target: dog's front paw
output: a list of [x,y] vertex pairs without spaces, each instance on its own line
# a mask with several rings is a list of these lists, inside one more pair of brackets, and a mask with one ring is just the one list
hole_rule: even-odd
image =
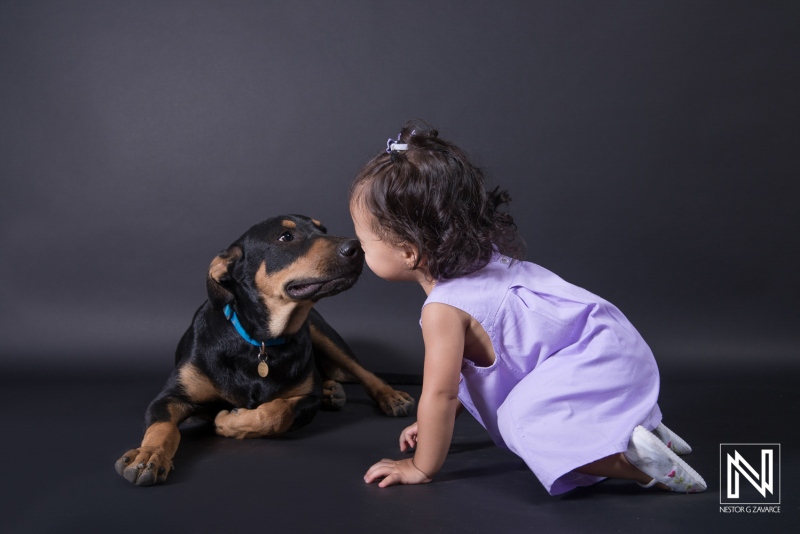
[[138,449],[133,449],[124,454],[115,464],[116,471],[128,481],[139,486],[148,486],[164,482],[173,468],[172,462],[163,449],[152,447],[143,447]]
[[233,409],[235,410],[223,410],[219,412],[214,419],[215,431],[216,434],[227,437],[236,437],[236,431],[234,427],[234,418],[239,410]]
[[392,389],[389,389],[381,394],[378,400],[378,403],[382,411],[387,415],[395,417],[404,417],[411,414],[415,405],[415,401],[411,396],[404,392]]
[[222,410],[216,416],[214,421],[216,434],[221,436],[239,439],[243,439],[256,436],[252,435],[252,430],[248,424],[254,415],[255,411],[242,408],[230,410]]
[[294,404],[286,399],[278,398],[261,405],[254,409],[248,409],[240,408],[229,411],[225,410],[219,412],[215,418],[215,430],[218,435],[240,439],[260,438],[282,434],[289,430],[293,421],[292,411]]
[[323,383],[323,387],[322,408],[329,410],[340,410],[345,405],[346,397],[344,390],[341,384],[333,380],[328,380]]

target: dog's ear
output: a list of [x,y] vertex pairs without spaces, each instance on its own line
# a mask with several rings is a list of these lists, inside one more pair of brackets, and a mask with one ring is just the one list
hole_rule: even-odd
[[233,245],[225,251],[221,253],[213,259],[210,265],[207,280],[207,287],[208,297],[210,302],[214,308],[219,309],[223,307],[227,304],[232,304],[234,300],[234,293],[229,289],[234,281],[231,274],[231,270],[236,261],[240,259],[242,255],[242,250],[240,246]]
[[318,220],[316,219],[311,219],[311,221],[314,225],[314,226],[318,228],[322,233],[327,234],[328,232],[327,228]]

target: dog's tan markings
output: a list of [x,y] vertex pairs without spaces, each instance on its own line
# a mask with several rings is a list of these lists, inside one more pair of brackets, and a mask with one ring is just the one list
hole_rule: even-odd
[[317,227],[320,228],[324,227],[323,226],[320,221],[315,219],[311,219],[312,223]]
[[168,405],[168,411],[171,417],[170,421],[174,423],[176,426],[185,420],[192,411],[192,407],[187,404],[182,402],[173,402]]
[[254,409],[239,409],[234,412],[224,411],[220,412],[215,419],[216,432],[221,435],[240,439],[266,437],[287,432],[295,420],[295,410],[297,403],[313,392],[314,388],[314,375],[308,375],[302,382],[282,392],[278,398],[263,404]]
[[294,421],[294,409],[296,405],[304,396],[289,398],[279,398],[261,405],[254,409],[239,409],[233,412],[222,411],[215,417],[216,434],[240,439],[266,437],[287,432]]
[[290,220],[283,220],[281,223],[282,226],[286,228],[292,229],[296,228],[296,223]]
[[313,374],[309,374],[301,383],[291,388],[280,394],[280,398],[289,399],[296,397],[300,397],[308,395],[313,392],[314,386],[314,378]]
[[362,382],[370,395],[374,399],[376,394],[383,389],[392,389],[375,375],[365,369],[351,358],[325,335],[321,333],[317,327],[310,325],[310,331],[314,348],[326,356],[331,362],[335,366],[354,377],[360,382]]
[[179,380],[187,397],[193,402],[203,403],[220,398],[220,392],[207,376],[198,369],[193,364],[185,364],[179,371]]
[[294,301],[285,294],[284,287],[289,281],[322,278],[326,275],[318,258],[327,258],[331,256],[334,243],[323,240],[317,240],[310,248],[308,252],[280,271],[273,273],[267,273],[266,264],[261,265],[256,274],[255,281],[263,302],[269,311],[269,330],[272,337],[296,333],[305,321],[309,311],[314,303],[310,301]]
[[159,422],[151,425],[147,430],[142,442],[141,448],[147,448],[162,449],[170,460],[174,455],[175,451],[177,450],[180,439],[180,434],[175,424],[171,422]]
[[313,305],[313,302],[295,301],[284,294],[283,287],[289,280],[297,278],[292,270],[296,262],[287,268],[277,273],[267,274],[266,265],[262,264],[256,274],[255,281],[263,302],[269,312],[269,330],[271,337],[276,337],[297,332],[305,320],[309,311]]
[[217,432],[225,436],[239,439],[263,437],[283,433],[289,430],[293,420],[292,413],[293,403],[285,399],[276,399],[268,403],[263,404],[253,410],[239,410],[234,414],[230,414],[225,418],[222,413],[216,417]]
[[310,330],[314,352],[322,355],[334,365],[357,379],[364,387],[369,395],[381,408],[387,415],[402,416],[409,414],[414,405],[414,400],[407,393],[395,390],[371,372],[367,370],[356,361],[350,357],[339,347],[312,324]]

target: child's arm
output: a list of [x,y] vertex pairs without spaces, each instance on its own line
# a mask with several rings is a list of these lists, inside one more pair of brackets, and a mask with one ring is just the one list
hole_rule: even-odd
[[452,438],[455,416],[459,402],[457,397],[461,366],[463,357],[465,332],[469,321],[469,316],[457,309],[443,304],[433,303],[424,307],[422,315],[422,328],[425,345],[425,358],[423,388],[418,407],[418,436],[414,458],[400,461],[384,460],[372,466],[364,478],[367,483],[383,478],[380,488],[396,484],[415,484],[429,482],[434,474],[438,472],[444,462]]
[[[405,452],[408,450],[415,449],[418,435],[418,424],[416,422],[405,428],[401,433],[399,443],[401,452]],[[464,406],[459,402],[456,409],[456,419],[463,412]]]

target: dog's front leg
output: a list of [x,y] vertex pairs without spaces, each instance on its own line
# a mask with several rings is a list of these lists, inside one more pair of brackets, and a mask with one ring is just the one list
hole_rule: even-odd
[[188,410],[185,404],[162,398],[154,401],[149,408],[147,416],[148,424],[144,437],[140,446],[125,453],[116,463],[115,467],[117,472],[131,483],[141,486],[148,486],[165,481],[172,468],[172,461],[180,441],[179,422],[183,420]]
[[216,433],[223,436],[241,439],[266,437],[281,434],[308,422],[316,412],[320,403],[319,396],[304,395],[288,398],[278,398],[263,404],[254,409],[236,409],[229,411],[225,410],[218,413],[215,419]]

